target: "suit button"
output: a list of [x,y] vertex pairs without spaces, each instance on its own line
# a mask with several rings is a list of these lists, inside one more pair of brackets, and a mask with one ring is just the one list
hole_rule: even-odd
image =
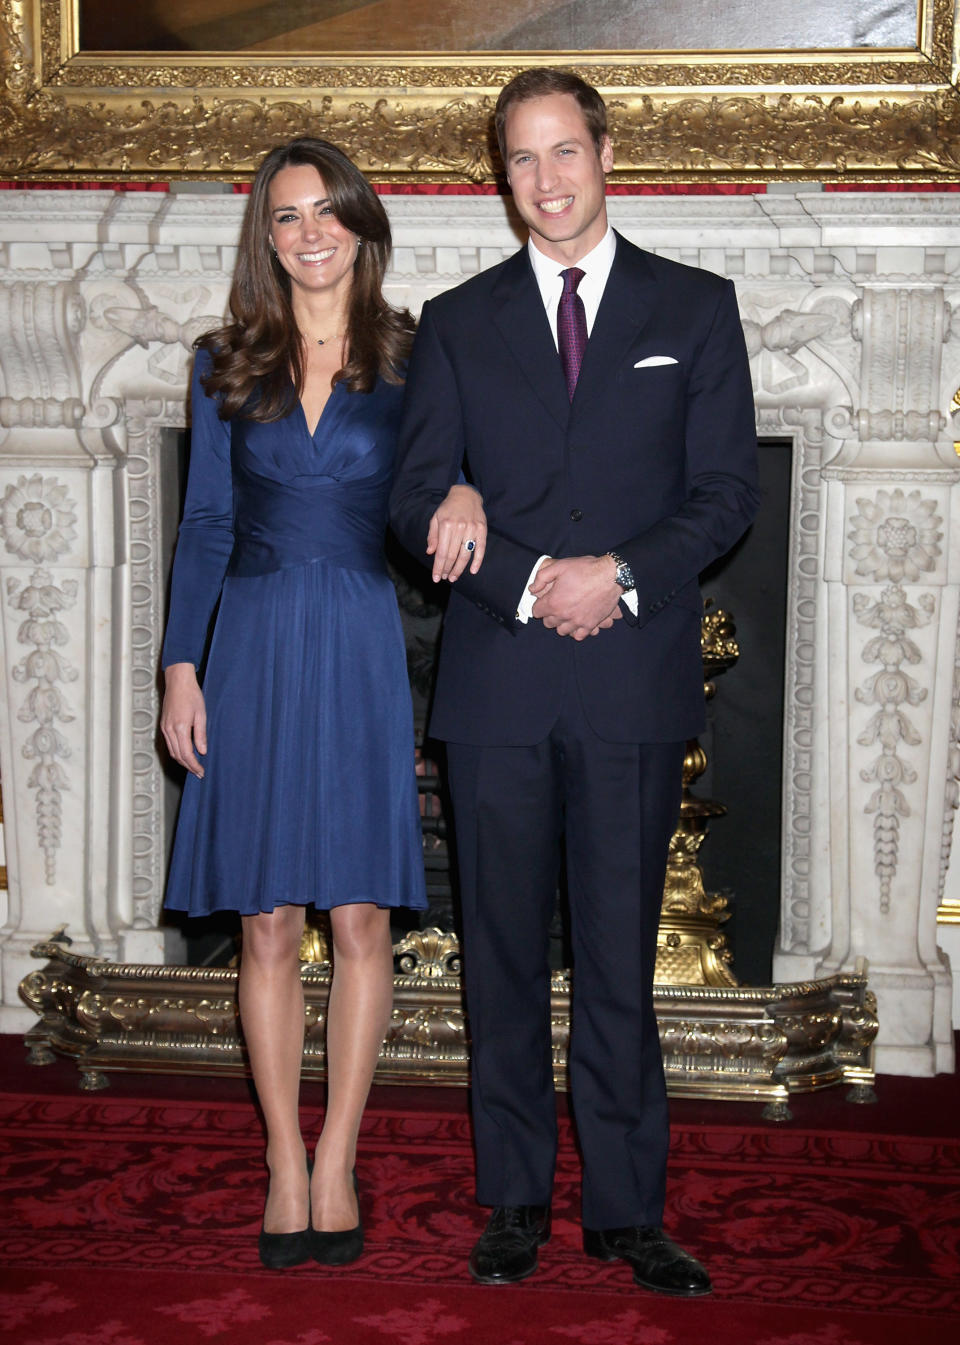
[[570,519],[574,522],[578,522],[582,520],[583,514],[579,508],[575,508],[570,511]]

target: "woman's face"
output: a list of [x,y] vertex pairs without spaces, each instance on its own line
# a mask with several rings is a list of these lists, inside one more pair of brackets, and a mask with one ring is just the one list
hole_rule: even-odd
[[357,236],[342,226],[333,213],[322,177],[312,165],[289,165],[275,173],[268,190],[270,234],[280,264],[290,277],[295,295],[298,290],[303,294],[329,291],[347,293],[351,284],[359,241]]

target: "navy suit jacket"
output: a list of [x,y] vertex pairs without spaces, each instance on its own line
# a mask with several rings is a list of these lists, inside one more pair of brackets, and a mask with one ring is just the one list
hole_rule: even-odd
[[[757,505],[755,420],[748,364],[733,285],[713,274],[642,252],[618,235],[614,261],[591,333],[572,404],[526,249],[424,305],[409,368],[391,510],[392,527],[408,550],[423,561],[429,519],[462,468],[482,494],[489,521],[488,551],[478,576],[463,575],[452,588],[444,627],[430,731],[447,741],[492,745],[528,745],[545,739],[557,717],[572,661],[588,721],[600,737],[611,742],[677,742],[699,733],[704,723],[698,572],[730,548],[750,523]],[[525,626],[515,620],[517,604],[537,557],[603,554],[612,549],[628,561],[636,578],[639,614],[578,643],[533,619]],[[634,367],[649,356],[668,357],[673,362]]]

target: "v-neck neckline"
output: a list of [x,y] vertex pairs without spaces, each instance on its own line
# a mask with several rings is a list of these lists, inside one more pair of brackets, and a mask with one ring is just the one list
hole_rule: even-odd
[[328,407],[336,392],[339,383],[335,383],[332,387],[322,407],[316,423],[311,432],[303,403],[298,395],[297,402],[303,423],[309,438],[313,441],[322,422],[326,413]]

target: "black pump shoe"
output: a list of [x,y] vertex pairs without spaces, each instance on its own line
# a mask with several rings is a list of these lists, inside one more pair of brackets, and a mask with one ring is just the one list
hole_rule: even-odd
[[359,1216],[359,1193],[355,1169],[353,1174],[353,1183],[358,1202],[358,1222],[355,1227],[347,1230],[328,1231],[316,1230],[311,1226],[309,1230],[309,1253],[315,1262],[330,1266],[344,1266],[357,1260],[362,1254],[364,1247],[364,1233],[362,1221]]
[[[304,1263],[311,1258],[310,1234],[311,1230],[308,1222],[308,1227],[301,1231],[278,1233],[269,1233],[261,1226],[258,1242],[258,1249],[261,1262],[268,1269],[287,1269]],[[313,1161],[308,1159],[307,1166],[308,1181],[312,1171]]]
[[268,1269],[287,1269],[304,1263],[311,1258],[310,1234],[312,1229],[308,1228],[301,1231],[284,1233],[269,1233],[262,1229],[259,1234],[258,1247],[261,1263]]

